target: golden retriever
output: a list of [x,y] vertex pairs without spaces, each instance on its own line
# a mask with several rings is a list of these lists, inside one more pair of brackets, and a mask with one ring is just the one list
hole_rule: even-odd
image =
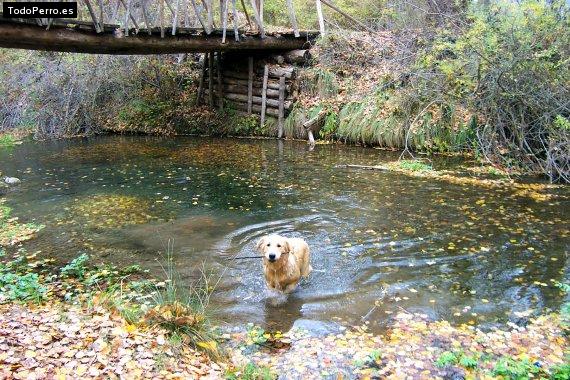
[[267,285],[271,289],[277,290],[286,293],[291,293],[296,287],[302,276],[307,278],[311,271],[309,246],[302,238],[288,238],[278,235],[268,235],[260,239],[257,245],[257,249],[263,256],[264,273]]

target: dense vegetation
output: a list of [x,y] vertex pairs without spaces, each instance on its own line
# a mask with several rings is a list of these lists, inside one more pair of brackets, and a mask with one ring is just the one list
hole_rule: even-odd
[[[532,0],[515,3],[501,0],[480,2],[432,1],[415,0],[411,2],[342,0],[334,3],[372,29],[379,30],[377,34],[348,32],[350,28],[363,28],[326,7],[327,34],[314,50],[315,61],[306,70],[299,102],[287,121],[289,135],[303,135],[298,124],[325,108],[327,115],[320,133],[321,138],[430,153],[455,151],[474,152],[480,159],[513,173],[541,173],[553,180],[570,181],[570,73],[569,69],[570,31],[569,5],[563,1],[548,2]],[[0,85],[0,131],[16,128],[32,130],[39,137],[95,133],[99,130],[213,134],[270,135],[276,130],[271,123],[261,129],[255,119],[218,114],[195,104],[198,56],[190,56],[179,65],[176,57],[112,57],[12,51],[3,50],[0,56],[0,69],[5,79]],[[268,0],[265,6],[266,22],[278,26],[287,26],[289,21],[280,1]],[[313,2],[294,1],[301,27],[318,28]]]

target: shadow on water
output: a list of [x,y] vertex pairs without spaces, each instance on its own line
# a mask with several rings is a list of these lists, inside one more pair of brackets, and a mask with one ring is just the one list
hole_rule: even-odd
[[[306,327],[315,333],[334,330],[337,323],[358,324],[368,320],[372,329],[381,329],[392,315],[402,310],[421,312],[436,318],[482,325],[513,321],[560,305],[561,297],[553,282],[568,280],[568,188],[558,189],[560,200],[541,202],[514,196],[510,189],[489,189],[391,173],[334,168],[338,164],[372,165],[396,159],[398,154],[354,147],[320,146],[310,152],[304,143],[268,141],[132,137],[115,136],[64,141],[25,143],[8,152],[0,152],[1,172],[24,180],[18,191],[9,194],[7,200],[22,220],[39,222],[47,226],[38,238],[24,245],[25,250],[59,258],[62,262],[86,251],[95,259],[122,265],[138,263],[160,276],[167,240],[174,239],[176,267],[183,279],[191,280],[203,264],[222,278],[213,301],[221,321],[230,325],[253,322],[284,331],[294,325]],[[254,255],[255,241],[268,232],[303,237],[311,246],[313,273],[285,302],[277,302],[265,289],[260,259],[239,259]],[[458,169],[465,161],[437,159],[433,166]]]

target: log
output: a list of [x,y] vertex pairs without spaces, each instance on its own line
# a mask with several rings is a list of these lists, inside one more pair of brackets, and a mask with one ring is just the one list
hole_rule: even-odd
[[266,110],[266,102],[267,98],[266,93],[268,77],[269,69],[268,65],[266,64],[264,68],[263,82],[262,93],[261,117],[261,128],[265,127],[264,126]]
[[[247,95],[226,92],[223,97],[230,100],[246,103],[249,101]],[[266,99],[266,106],[269,107],[279,109],[279,99]],[[263,98],[258,96],[252,96],[252,104],[263,105]],[[283,109],[289,110],[292,108],[293,102],[289,100],[283,100]],[[214,94],[217,95],[217,90]]]
[[[274,66],[270,66],[269,69],[268,73],[270,77],[281,78],[279,77],[284,77],[288,79],[294,79],[296,76],[296,71],[294,67],[286,67]],[[257,70],[259,74],[263,72],[265,70]]]
[[[224,71],[224,83],[229,84],[243,86],[248,86],[248,80],[242,79],[238,79],[228,76],[232,74],[230,74],[226,71]],[[279,84],[277,81],[269,80],[268,81],[267,89],[279,90]],[[261,90],[262,84],[262,80],[253,80],[253,88],[260,88]],[[286,91],[289,92],[291,91],[291,84],[286,84]]]
[[326,111],[323,109],[315,116],[302,124],[303,128],[307,130],[312,130],[316,124],[317,125],[326,115]]
[[279,96],[278,103],[279,108],[278,123],[278,137],[279,139],[283,137],[284,122],[284,118],[285,86],[285,77],[281,77],[280,80]]
[[[235,101],[231,101],[231,105],[230,107],[237,110],[247,111],[247,105],[248,104]],[[279,113],[278,109],[274,108],[266,108],[265,113],[270,116],[277,117]],[[253,106],[252,104],[252,112],[257,113],[255,114],[260,114],[262,110],[261,105],[254,104]]]
[[311,55],[308,49],[297,49],[299,50],[294,50],[287,52],[283,55],[285,62],[292,64],[302,64],[306,63],[311,59]]
[[98,34],[94,31],[77,30],[53,23],[48,33],[43,27],[32,24],[16,23],[0,19],[0,47],[65,52],[124,55],[125,54],[171,54],[197,52],[243,50],[287,50],[298,49],[304,46],[306,42],[304,38],[297,39],[274,36],[268,36],[262,41],[253,37],[243,38],[238,43],[231,39],[222,45],[220,38],[216,36],[177,35],[177,37],[170,37],[166,40],[153,35],[149,36],[145,34],[132,35],[128,38],[118,36],[112,31]]
[[[249,88],[245,86],[236,85],[227,83],[227,78],[224,78],[224,89],[226,92],[240,94],[244,95],[249,96]],[[267,98],[278,99],[279,95],[279,90],[272,89],[268,88],[267,90]],[[252,87],[251,96],[261,96],[262,91],[261,87]]]

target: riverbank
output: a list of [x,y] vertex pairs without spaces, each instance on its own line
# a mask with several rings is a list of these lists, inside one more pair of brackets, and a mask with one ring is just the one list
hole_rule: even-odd
[[[90,266],[88,256],[79,256],[61,268],[53,265],[53,260],[39,258],[22,252],[9,260],[4,257],[0,265],[0,375],[5,378],[32,379],[73,376],[88,378],[137,378],[144,375],[162,379],[192,378],[199,379],[253,379],[386,378],[390,379],[413,378],[438,379],[486,378],[510,379],[545,378],[559,380],[570,377],[569,351],[570,315],[565,305],[560,313],[550,313],[530,318],[532,311],[520,312],[520,321],[482,330],[470,323],[455,325],[443,320],[432,320],[428,316],[403,310],[392,316],[384,334],[369,333],[368,321],[358,326],[336,324],[336,333],[317,334],[300,328],[293,328],[289,331],[268,331],[252,324],[228,331],[209,324],[197,324],[207,318],[207,309],[196,309],[191,299],[184,297],[172,273],[164,280],[151,278],[139,267]],[[202,288],[195,284],[190,287],[191,292],[200,293]],[[561,291],[568,291],[568,286],[560,285]]]

